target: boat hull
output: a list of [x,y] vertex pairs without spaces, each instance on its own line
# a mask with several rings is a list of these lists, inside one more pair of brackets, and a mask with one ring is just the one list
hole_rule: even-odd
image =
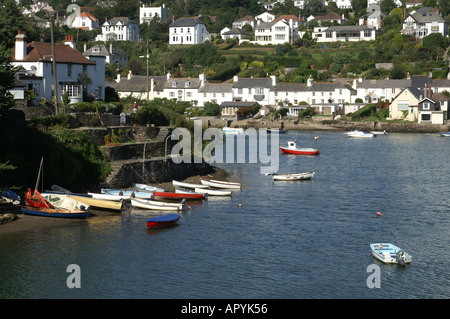
[[183,210],[184,205],[183,204],[171,203],[160,202],[151,200],[145,200],[133,199],[132,198],[131,203],[133,207],[141,208],[151,210],[159,210],[174,211],[178,211]]
[[167,214],[169,215],[160,216],[152,218],[150,218],[146,220],[147,228],[153,229],[156,228],[166,227],[171,226],[177,223],[181,216],[177,214]]
[[199,193],[203,193],[208,195],[209,196],[230,196],[232,195],[232,191],[220,190],[209,189],[201,188],[195,188],[195,192]]
[[83,202],[89,205],[93,209],[105,210],[116,211],[122,211],[123,207],[123,202],[119,201],[104,200],[74,195],[67,195],[67,196]]
[[293,149],[285,147],[280,147],[281,152],[285,154],[302,155],[320,155],[320,149],[308,148]]
[[162,192],[153,192],[154,196],[159,198],[174,199],[203,199],[205,198],[205,194],[190,193],[182,193]]
[[276,181],[291,181],[306,180],[310,180],[314,177],[315,173],[316,172],[304,172],[306,173],[289,174],[277,175],[273,175],[273,180]]
[[[407,264],[412,262],[412,257],[407,253],[398,247],[392,244],[388,243],[375,243],[370,245],[371,250],[373,256],[380,261],[384,263],[399,264]],[[403,252],[403,258],[399,258],[397,255],[398,252]]]
[[223,181],[216,180],[200,179],[201,183],[210,187],[218,188],[231,189],[241,189],[241,184],[239,183]]
[[180,181],[173,180],[172,183],[174,187],[179,187],[192,189],[199,188],[206,188],[209,186],[201,184],[196,184],[184,182],[180,182]]
[[89,212],[83,211],[70,211],[61,209],[47,208],[37,208],[28,206],[24,206],[23,208],[22,206],[22,212],[27,215],[39,216],[43,217],[62,218],[68,218],[81,219],[89,217]]

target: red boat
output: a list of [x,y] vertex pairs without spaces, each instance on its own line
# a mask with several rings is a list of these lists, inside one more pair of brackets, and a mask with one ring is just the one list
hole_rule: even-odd
[[205,198],[205,194],[199,193],[182,193],[164,192],[152,192],[155,198],[158,197],[158,198],[175,199],[203,199]]
[[177,214],[169,214],[167,215],[159,216],[147,219],[146,221],[148,229],[149,228],[155,228],[166,227],[174,224],[177,223],[181,216]]
[[320,149],[312,148],[302,148],[298,146],[298,142],[295,140],[291,141],[289,141],[287,146],[280,146],[280,148],[281,152],[285,154],[304,155],[319,155],[320,153]]

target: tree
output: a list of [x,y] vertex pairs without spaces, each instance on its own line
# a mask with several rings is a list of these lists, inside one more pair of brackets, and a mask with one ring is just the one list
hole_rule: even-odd
[[8,91],[14,87],[15,74],[16,72],[11,63],[11,57],[12,51],[7,49],[5,44],[0,43],[0,119],[5,116],[9,109],[15,104],[13,95]]
[[215,103],[209,102],[205,102],[203,112],[202,110],[202,115],[207,116],[217,116],[221,113],[221,109],[219,105]]

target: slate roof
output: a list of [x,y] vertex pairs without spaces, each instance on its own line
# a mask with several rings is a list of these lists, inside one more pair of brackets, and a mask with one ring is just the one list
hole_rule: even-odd
[[232,86],[234,86],[230,83],[217,83],[219,84],[212,83],[208,83],[199,89],[199,93],[232,93]]
[[410,14],[411,17],[418,23],[425,23],[435,21],[444,23],[445,21],[446,20],[442,18],[439,13],[433,10],[433,8],[429,7],[422,7],[414,13]]
[[[128,56],[122,49],[114,48],[113,46],[113,52],[109,52],[109,50],[105,44],[98,44],[94,46],[83,52],[83,56],[107,56],[114,55],[127,57]],[[95,47],[96,48],[100,49],[99,50],[98,52],[94,52]]]
[[239,28],[232,28],[232,29],[228,31],[223,33],[223,35],[237,35],[250,36],[251,34],[244,30]]
[[190,17],[185,17],[177,20],[170,24],[169,27],[193,27],[198,24],[205,24],[204,22],[196,18]]
[[118,24],[119,22],[123,25],[127,25],[131,23],[138,24],[130,19],[131,18],[125,17],[115,17],[110,20],[107,21],[103,24],[109,24],[110,26],[114,26]]
[[[166,80],[164,87],[164,88],[169,89],[192,89],[199,88],[201,83],[200,79],[196,78],[173,78]],[[190,82],[190,86],[186,87],[186,82]],[[174,87],[173,83],[177,83]]]
[[270,88],[271,86],[272,80],[269,78],[239,78],[238,81],[233,83],[233,88],[261,88],[265,87],[266,88]]
[[[147,76],[140,76],[134,75],[129,79],[125,78],[120,81],[115,87],[116,91],[125,92],[147,92]],[[166,81],[166,76],[149,76],[149,85],[151,85],[151,79],[155,80],[154,81],[154,86],[153,90],[156,91],[162,92]]]
[[403,88],[407,87],[411,85],[411,80],[405,79],[372,79],[368,80],[364,80],[361,82],[357,82],[357,87],[360,88],[386,88],[384,87],[393,88]]

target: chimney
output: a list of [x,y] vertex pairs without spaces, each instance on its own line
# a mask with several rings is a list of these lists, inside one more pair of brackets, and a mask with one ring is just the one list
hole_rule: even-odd
[[307,80],[307,87],[312,87],[314,81],[311,75],[310,75],[308,79]]
[[113,49],[112,42],[110,42],[110,49],[109,47],[110,54],[113,54]]
[[170,72],[166,74],[168,75],[166,76],[167,80],[170,80],[171,78],[171,73]]
[[272,80],[272,86],[276,86],[277,82],[277,76],[275,75],[271,75],[273,76],[270,76]]
[[130,69],[127,76],[127,78],[129,81],[132,76],[132,72]]
[[425,84],[424,95],[425,99],[427,96],[428,90],[427,85],[428,84]]
[[86,52],[87,50],[87,44],[85,41],[84,45],[84,49],[83,52]]
[[117,74],[116,83],[120,83],[121,79],[121,74],[119,73]]
[[234,83],[238,82],[239,78],[240,77],[236,75],[233,77],[233,81]]
[[15,38],[15,60],[23,60],[26,56],[27,55],[26,48],[27,48],[26,37],[23,33],[22,35],[19,29],[18,33]]
[[199,75],[200,85],[202,88],[205,84],[206,80],[205,74],[203,73]]
[[65,42],[64,44],[69,46],[73,49],[75,49],[75,43],[73,39],[73,35],[66,35],[65,38]]

